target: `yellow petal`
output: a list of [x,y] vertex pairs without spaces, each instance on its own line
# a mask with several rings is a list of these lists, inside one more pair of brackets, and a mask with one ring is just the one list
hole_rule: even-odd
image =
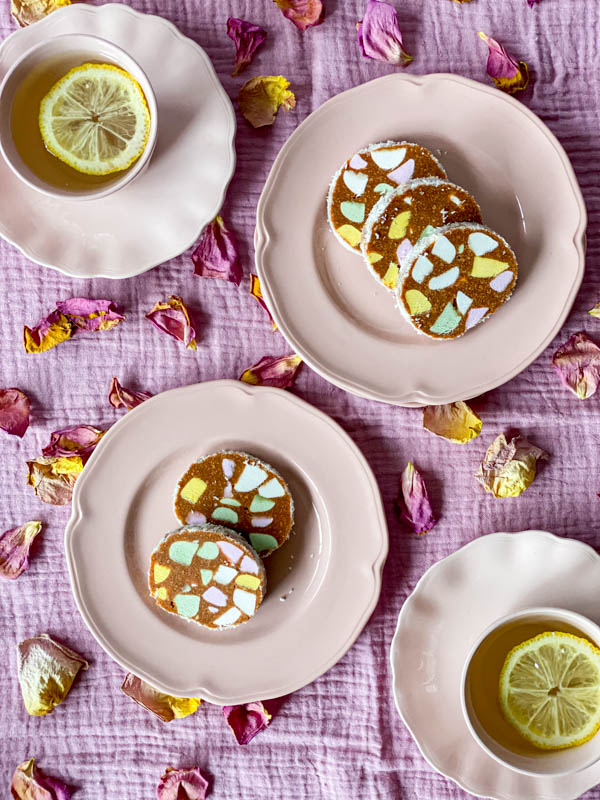
[[454,442],[465,444],[480,435],[482,428],[482,420],[464,401],[442,405],[425,407],[423,411],[423,427],[434,434]]
[[18,676],[26,710],[31,715],[46,715],[65,699],[80,669],[87,669],[89,663],[75,652],[51,639],[46,633],[18,643]]

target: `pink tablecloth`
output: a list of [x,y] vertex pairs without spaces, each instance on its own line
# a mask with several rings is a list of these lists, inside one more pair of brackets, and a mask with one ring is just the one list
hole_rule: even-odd
[[[119,692],[124,672],[104,654],[82,623],[71,596],[63,554],[63,532],[70,510],[42,505],[25,484],[25,460],[38,454],[52,430],[77,422],[109,427],[120,415],[105,402],[110,376],[154,393],[193,382],[236,376],[265,353],[286,353],[289,348],[248,293],[255,209],[263,183],[279,148],[300,121],[334,94],[393,69],[362,57],[355,43],[355,24],[361,15],[364,0],[325,0],[327,16],[324,24],[301,35],[269,0],[135,0],[135,8],[167,17],[207,50],[232,99],[243,80],[230,78],[233,46],[224,29],[228,14],[248,19],[268,29],[269,37],[248,74],[287,75],[298,98],[295,111],[280,115],[273,128],[254,132],[240,116],[237,140],[238,166],[223,213],[238,233],[246,275],[242,288],[194,277],[189,252],[137,278],[116,282],[101,280],[76,281],[31,263],[8,244],[0,243],[1,289],[0,386],[21,386],[33,399],[33,424],[23,440],[2,435],[0,531],[30,519],[42,519],[47,526],[36,545],[30,571],[14,583],[3,582],[0,603],[0,651],[4,656],[0,695],[0,796],[16,764],[33,755],[41,767],[81,789],[75,796],[91,800],[151,800],[163,767],[196,764],[213,776],[213,798],[292,800],[306,799],[463,798],[466,794],[430,769],[397,716],[391,698],[388,652],[400,607],[425,569],[478,535],[495,531],[541,528],[596,544],[599,507],[598,395],[583,404],[559,385],[550,365],[552,347],[514,381],[488,394],[479,404],[485,424],[481,438],[462,448],[423,432],[420,412],[360,400],[331,386],[305,367],[294,391],[339,421],[365,453],[379,480],[388,516],[391,541],[381,600],[369,624],[349,653],[328,674],[286,699],[270,728],[244,749],[237,746],[218,709],[205,704],[195,716],[165,726]],[[450,71],[486,82],[486,49],[475,33],[484,29],[529,63],[534,85],[521,99],[549,125],[571,156],[591,215],[585,285],[557,342],[583,328],[600,340],[600,324],[585,313],[599,298],[598,276],[600,191],[597,177],[600,55],[597,45],[600,5],[592,0],[543,0],[531,10],[524,0],[475,0],[461,5],[450,0],[404,0],[397,4],[407,47],[416,56],[409,72]],[[16,676],[15,642],[45,630],[81,652],[91,663],[66,700],[49,718],[29,718],[24,710]],[[126,310],[127,322],[108,334],[83,335],[41,356],[25,356],[21,342],[23,323],[33,324],[60,299],[76,295],[113,298]],[[516,425],[552,457],[531,489],[518,500],[494,500],[472,478],[478,462],[496,433]],[[408,459],[414,459],[426,474],[440,523],[427,537],[418,538],[399,527],[392,511],[398,476]],[[177,292],[189,301],[202,327],[197,355],[155,331],[142,317],[157,299]],[[14,28],[6,0],[0,5],[0,36],[6,37]],[[585,797],[600,798],[600,788]]]

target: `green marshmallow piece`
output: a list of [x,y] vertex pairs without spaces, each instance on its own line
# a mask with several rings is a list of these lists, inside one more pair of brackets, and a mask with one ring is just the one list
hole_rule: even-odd
[[199,541],[177,541],[172,543],[169,549],[169,556],[172,561],[187,566],[191,564],[194,556],[198,548]]
[[272,550],[278,546],[278,541],[272,536],[267,534],[253,533],[249,534],[250,541],[255,550],[260,553],[266,550]]
[[206,560],[212,560],[218,557],[219,553],[219,549],[215,542],[209,541],[205,541],[202,545],[198,551],[197,556]]
[[200,596],[179,594],[174,597],[174,602],[176,606],[178,614],[184,617],[189,618],[194,617],[198,612],[200,604]]
[[434,333],[441,335],[451,333],[459,324],[461,320],[461,316],[456,311],[451,303],[448,303],[430,329]]
[[238,523],[238,515],[235,511],[230,508],[218,507],[212,514],[212,518],[218,520],[229,522],[233,524]]
[[251,513],[260,512],[265,512],[270,510],[275,504],[275,502],[260,496],[261,495],[256,495],[252,501],[249,509]]
[[201,578],[203,585],[207,585],[211,580],[213,575],[213,571],[211,570],[205,569],[201,569]]
[[238,500],[231,498],[222,498],[220,501],[221,504],[229,506],[233,506],[236,507],[241,506],[241,504]]

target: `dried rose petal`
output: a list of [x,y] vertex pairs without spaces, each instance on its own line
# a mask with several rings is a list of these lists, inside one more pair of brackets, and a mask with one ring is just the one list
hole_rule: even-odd
[[588,313],[592,316],[598,318],[600,318],[600,302],[599,302],[591,309],[590,309]]
[[184,343],[188,349],[196,350],[196,332],[187,308],[181,297],[172,294],[167,301],[157,302],[151,311],[144,316],[159,330]]
[[9,388],[0,390],[0,429],[12,435],[23,437],[29,425],[30,415],[30,401],[26,394],[19,389],[15,388]]
[[377,0],[368,0],[362,21],[357,24],[357,33],[358,43],[364,56],[396,65],[407,66],[414,58],[404,49],[402,34],[399,27],[396,9],[388,3]]
[[165,722],[169,722],[175,719],[183,718],[196,712],[202,701],[200,698],[181,698],[162,693],[132,673],[128,673],[121,687],[122,692],[141,706],[155,715]]
[[423,535],[430,531],[436,524],[436,520],[433,514],[424,480],[419,472],[409,461],[401,476],[400,492],[396,501],[396,507],[400,516],[416,534]]
[[192,260],[195,267],[195,274],[204,277],[222,279],[233,283],[239,287],[243,275],[236,242],[234,235],[225,225],[221,217],[217,216],[204,230],[201,236],[196,249],[192,255]]
[[510,94],[514,94],[525,89],[529,82],[529,74],[528,65],[523,61],[517,62],[505,49],[501,44],[483,32],[479,32],[479,36],[485,41],[489,49],[487,65],[487,72],[498,88]]
[[234,42],[236,51],[235,55],[234,68],[232,75],[235,76],[242,72],[250,63],[257,49],[265,40],[267,36],[267,32],[260,27],[251,23],[238,18],[229,17],[227,21],[227,34]]
[[28,484],[33,487],[35,493],[43,502],[54,505],[65,505],[71,502],[74,485],[84,466],[82,458],[77,456],[69,457],[40,457],[31,461],[27,461],[28,471]]
[[30,521],[19,527],[5,531],[0,536],[0,578],[14,580],[29,568],[29,551],[34,540],[41,530],[43,524],[39,521]]
[[57,9],[70,4],[70,0],[11,0],[11,14],[20,26],[24,27],[38,21]]
[[282,357],[264,356],[254,365],[243,372],[239,380],[253,385],[272,386],[284,389],[292,386],[295,380],[297,372],[302,362],[301,356],[296,355]]
[[423,409],[423,427],[436,435],[458,443],[465,444],[480,435],[482,427],[482,420],[464,401],[435,406],[428,406]]
[[532,8],[535,4],[539,2],[539,0],[527,0],[529,7]]
[[273,330],[277,330],[277,325],[273,319],[269,309],[263,297],[260,284],[260,281],[257,275],[251,273],[250,278],[251,284],[250,293],[257,301],[267,313],[272,323]]
[[84,460],[88,458],[96,447],[106,432],[89,425],[75,425],[51,433],[50,442],[42,451],[43,456],[50,457],[71,456],[76,455],[81,456]]
[[31,759],[18,765],[13,775],[10,788],[12,800],[70,800],[71,795],[67,787],[62,781],[46,775],[35,766],[35,758]]
[[597,390],[600,379],[600,348],[582,331],[571,336],[555,353],[552,359],[552,364],[558,374],[563,385],[568,388],[580,399],[584,400],[594,395]]
[[18,662],[18,677],[26,710],[29,714],[38,716],[48,714],[65,699],[80,669],[88,669],[88,662],[71,649],[58,643],[46,634],[41,634],[17,644]]
[[321,0],[273,0],[286,18],[293,22],[294,25],[302,31],[304,31],[309,27],[317,25],[322,22],[324,10]]
[[175,769],[169,766],[163,775],[157,789],[157,796],[158,800],[205,800],[208,782],[202,774],[199,768],[183,769]]
[[257,701],[246,704],[224,706],[222,710],[227,722],[233,733],[239,745],[247,745],[254,737],[268,726],[273,716],[267,710],[261,701]]
[[542,460],[548,460],[548,454],[519,435],[513,436],[508,442],[504,434],[500,434],[490,445],[482,462],[475,476],[487,492],[492,493],[496,498],[514,497],[518,496],[528,488],[535,478],[537,461]]
[[51,313],[42,319],[31,329],[24,325],[24,346],[27,353],[32,354],[36,354],[44,352],[69,339],[73,332],[73,327],[69,319],[57,310]]
[[126,318],[117,312],[114,304],[111,300],[80,298],[76,297],[57,303],[57,310],[68,318],[76,328],[88,331],[110,330]]
[[290,83],[282,76],[258,76],[249,80],[240,90],[238,96],[238,101],[242,114],[254,128],[271,125],[274,121],[281,106],[285,112],[295,107],[296,102],[294,93],[288,89]]
[[110,387],[108,396],[109,402],[115,409],[124,408],[130,410],[144,402],[145,400],[150,399],[153,395],[147,392],[128,389],[122,386],[117,378],[113,377]]

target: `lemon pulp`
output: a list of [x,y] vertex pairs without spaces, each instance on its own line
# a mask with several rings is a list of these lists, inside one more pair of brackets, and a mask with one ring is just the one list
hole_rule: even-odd
[[40,103],[39,128],[45,146],[53,155],[79,172],[92,175],[106,175],[127,169],[143,153],[149,137],[150,115],[143,92],[137,81],[127,71],[112,65],[87,63],[72,69],[51,88]]
[[592,738],[600,727],[600,650],[586,639],[563,632],[545,632],[526,641],[509,651],[501,672],[499,684],[499,701],[505,717],[529,742],[542,749],[560,749],[580,745]]

